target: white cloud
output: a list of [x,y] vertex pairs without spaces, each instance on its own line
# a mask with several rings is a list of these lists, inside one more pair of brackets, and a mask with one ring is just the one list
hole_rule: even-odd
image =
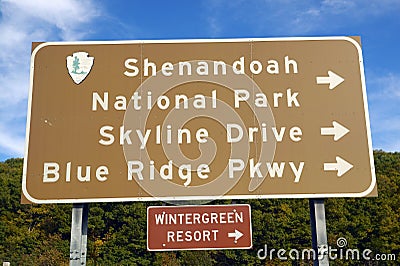
[[322,9],[328,10],[333,13],[342,13],[349,12],[350,10],[354,9],[357,4],[357,1],[341,0],[324,0],[322,3]]
[[371,73],[367,81],[368,98],[371,120],[372,133],[374,148],[381,149],[388,151],[400,151],[400,111],[399,107],[400,99],[400,74],[391,73],[381,76]]
[[215,18],[213,17],[209,17],[208,20],[208,22],[210,30],[210,34],[213,38],[214,37],[218,36],[221,30]]
[[0,149],[3,156],[23,156],[25,136],[24,132],[29,84],[29,72],[31,43],[35,41],[44,41],[65,40],[72,41],[87,37],[90,33],[86,28],[96,17],[100,16],[102,11],[91,1],[65,0],[1,0],[0,5],[1,16],[0,21],[0,43]]
[[22,155],[24,151],[24,142],[25,142],[24,138],[16,138],[13,136],[7,133],[7,131],[3,131],[6,133],[0,132],[0,147],[7,150],[9,154],[14,154],[19,156],[23,156]]
[[371,96],[375,98],[389,97],[389,100],[395,98],[400,101],[400,74],[390,73],[386,74],[388,75],[376,77],[372,77],[370,81],[371,86],[373,86],[377,88]]
[[291,0],[268,0],[246,1],[237,0],[227,1],[223,1],[209,0],[208,11],[214,20],[207,19],[211,33],[215,27],[221,29],[220,33],[229,32],[230,27],[240,19],[240,23],[245,24],[253,30],[248,34],[291,35],[299,35],[312,33],[318,31],[320,35],[325,31],[329,31],[333,29],[347,28],[351,25],[355,25],[391,13],[395,15],[400,11],[400,1],[396,0],[372,0],[368,1],[360,0],[331,0],[317,1],[307,0],[303,1]]
[[[85,29],[85,23],[89,22],[94,18],[100,14],[99,9],[90,1],[68,0],[54,0],[50,1],[46,0],[5,0],[6,11],[12,11],[12,13],[7,15],[15,21],[16,20],[20,23],[32,23],[32,21],[43,24],[48,22],[48,26],[57,28],[60,32],[61,39],[66,40],[75,40],[83,38],[87,33]],[[14,12],[18,10],[18,14]]]

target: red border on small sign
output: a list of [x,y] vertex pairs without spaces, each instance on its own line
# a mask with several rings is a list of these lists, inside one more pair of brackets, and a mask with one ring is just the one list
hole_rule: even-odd
[[239,204],[237,205],[196,205],[174,206],[152,206],[147,208],[147,250],[152,251],[194,250],[231,249],[248,249],[252,248],[251,208],[249,204]]

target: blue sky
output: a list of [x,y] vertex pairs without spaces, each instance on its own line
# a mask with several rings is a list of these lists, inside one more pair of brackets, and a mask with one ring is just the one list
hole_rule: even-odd
[[273,37],[300,36],[361,36],[363,50],[369,108],[372,132],[373,148],[388,151],[400,151],[400,56],[399,41],[400,19],[400,1],[396,0],[326,0],[322,1],[270,0],[236,0],[172,1],[72,0],[0,0],[0,161],[14,157],[23,157],[24,151],[29,75],[31,43],[37,41],[117,40],[165,39],[213,38]]

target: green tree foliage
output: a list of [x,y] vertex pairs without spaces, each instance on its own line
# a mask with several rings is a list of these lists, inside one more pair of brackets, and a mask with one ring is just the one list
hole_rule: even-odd
[[64,205],[20,205],[21,191],[22,159],[10,159],[3,163],[0,163],[0,199],[1,203],[0,210],[0,262],[8,261],[15,265],[62,265],[68,262],[69,248],[69,244],[66,240],[69,236],[71,215],[70,206]]
[[[151,203],[108,203],[90,204],[87,265],[243,265],[312,265],[310,260],[291,260],[283,261],[278,259],[276,253],[272,259],[260,260],[257,256],[257,251],[266,247],[270,249],[311,249],[311,236],[308,199],[266,199],[264,200],[240,200],[232,203],[249,203],[252,208],[253,248],[249,250],[175,251],[177,252],[147,252],[146,247],[146,209]],[[0,164],[0,262],[9,261],[13,265],[68,265],[71,215],[71,204],[20,205],[21,191],[22,159],[10,159]],[[400,153],[389,153],[381,151],[374,151],[379,197],[365,198],[330,198],[325,201],[329,245],[335,248],[337,239],[343,236],[347,241],[347,248],[363,250],[369,249],[376,253],[394,253],[397,257],[397,261],[379,262],[375,261],[335,260],[331,265],[398,265],[400,261]],[[215,201],[213,204],[227,204],[233,201]]]

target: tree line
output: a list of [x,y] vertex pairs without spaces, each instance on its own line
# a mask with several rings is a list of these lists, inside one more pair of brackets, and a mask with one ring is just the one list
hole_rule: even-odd
[[[150,252],[146,250],[146,208],[151,205],[161,205],[161,202],[98,203],[89,205],[87,265],[264,265],[312,265],[312,261],[307,258],[303,260],[279,259],[277,255],[260,260],[256,253],[267,246],[269,249],[302,250],[311,248],[311,235],[308,199],[255,199],[253,200],[220,200],[211,203],[216,204],[242,203],[251,204],[253,237],[253,248],[248,250],[177,251],[173,252]],[[330,263],[334,265],[399,265],[400,257],[400,153],[390,153],[378,150],[374,152],[379,197],[361,198],[330,198],[325,200],[325,204],[329,245],[338,249],[338,239],[346,239],[346,249],[371,250],[370,258],[377,254],[385,255],[386,261],[338,258]],[[20,204],[23,159],[16,158],[0,162],[0,263],[7,261],[14,265],[68,265],[71,217],[72,204],[62,204],[24,205]]]

